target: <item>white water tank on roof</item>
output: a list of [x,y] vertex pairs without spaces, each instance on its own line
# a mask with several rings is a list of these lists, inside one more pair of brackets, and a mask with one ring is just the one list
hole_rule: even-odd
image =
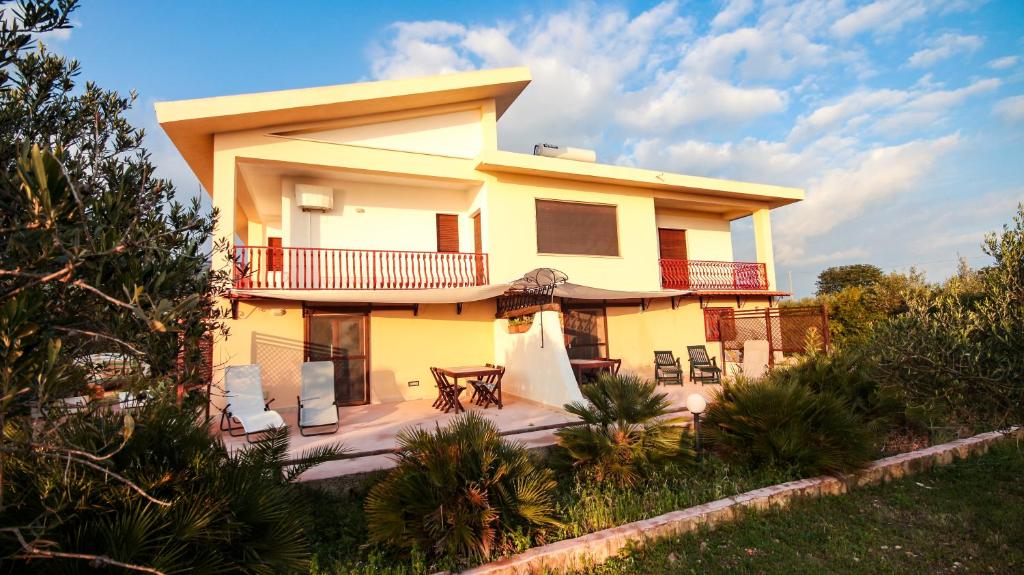
[[297,206],[304,211],[317,211],[324,212],[332,210],[333,206],[333,189],[329,187],[297,183],[295,186],[295,194]]
[[593,150],[541,143],[534,146],[534,155],[588,162],[596,162],[596,152]]

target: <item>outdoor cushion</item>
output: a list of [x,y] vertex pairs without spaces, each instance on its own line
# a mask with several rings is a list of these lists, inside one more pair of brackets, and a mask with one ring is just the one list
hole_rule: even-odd
[[271,428],[285,425],[283,418],[275,411],[267,409],[263,395],[260,366],[251,364],[247,365],[230,366],[225,369],[225,394],[227,401],[226,414],[240,422],[246,435],[265,431]]
[[338,424],[338,412],[335,401],[334,378],[334,363],[330,361],[302,363],[301,374],[300,417],[299,426],[306,427]]
[[281,416],[276,411],[269,410],[256,413],[245,414],[233,413],[231,414],[240,421],[246,433],[254,433],[268,430],[274,427],[280,427],[285,426],[285,422]]
[[742,372],[745,377],[757,379],[763,376],[766,372],[768,367],[770,354],[769,351],[769,344],[767,340],[749,340],[744,342],[744,350],[743,357]]

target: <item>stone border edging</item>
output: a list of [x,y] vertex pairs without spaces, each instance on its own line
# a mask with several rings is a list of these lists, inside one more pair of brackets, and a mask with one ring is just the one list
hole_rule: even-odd
[[583,536],[533,548],[519,554],[460,572],[464,575],[521,575],[546,571],[556,572],[599,564],[615,556],[628,545],[670,537],[694,531],[703,525],[712,526],[739,518],[748,510],[761,510],[773,507],[786,507],[794,498],[815,497],[846,493],[852,488],[887,482],[974,455],[986,453],[993,443],[1009,437],[1024,439],[1024,428],[1014,427],[1004,431],[991,432],[873,461],[864,471],[842,477],[822,476],[788,482],[746,492],[730,497],[592,533]]

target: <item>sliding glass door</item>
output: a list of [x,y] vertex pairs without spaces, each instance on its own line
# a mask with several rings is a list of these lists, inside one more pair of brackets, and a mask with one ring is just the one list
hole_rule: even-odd
[[306,361],[332,361],[335,367],[335,397],[339,405],[360,405],[369,403],[369,355],[368,316],[364,314],[314,313],[306,318]]

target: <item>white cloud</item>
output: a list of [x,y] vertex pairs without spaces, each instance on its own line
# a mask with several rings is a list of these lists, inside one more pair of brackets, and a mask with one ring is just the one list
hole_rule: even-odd
[[1019,57],[1014,55],[998,58],[990,61],[985,65],[989,68],[995,70],[1002,70],[1014,67],[1019,62]]
[[928,42],[929,47],[915,52],[908,60],[907,64],[911,67],[929,67],[940,61],[944,60],[961,53],[970,53],[981,47],[984,41],[980,36],[946,33]]
[[[844,0],[769,0],[761,3],[722,1],[720,10],[706,26],[680,15],[683,10],[674,2],[664,2],[640,14],[590,3],[575,4],[562,11],[501,22],[464,25],[452,22],[403,23],[392,28],[385,44],[375,53],[374,75],[380,78],[482,67],[529,65],[534,81],[501,121],[501,147],[524,151],[536,141],[549,141],[595,147],[622,164],[806,188],[808,199],[773,213],[776,253],[780,265],[808,266],[889,255],[880,240],[862,241],[864,228],[900,228],[888,206],[922,197],[935,183],[928,179],[959,146],[961,137],[952,121],[957,108],[1002,86],[1004,80],[959,74],[937,80],[931,73],[907,80],[884,73],[900,63],[885,60],[873,45],[857,41],[862,34],[884,43],[927,16],[971,9],[970,3],[935,0],[881,0],[848,8]],[[938,35],[908,60],[908,65],[925,66],[976,49],[982,41],[966,21],[962,33]],[[1022,117],[1020,96],[1002,101],[992,110],[1003,117]],[[1018,64],[1015,55],[990,62],[990,69],[1005,69]],[[928,201],[922,212],[934,214],[945,203]],[[957,233],[975,234],[975,227]]]
[[838,19],[831,27],[832,32],[840,38],[850,38],[864,32],[869,31],[877,35],[892,33],[898,31],[907,23],[921,18],[927,13],[927,4],[920,0],[879,0],[863,6],[852,12]]
[[799,264],[809,266],[813,265],[834,264],[862,260],[870,256],[870,252],[866,249],[862,247],[854,247],[816,255],[800,257]]
[[926,75],[908,90],[883,89],[875,90],[858,90],[844,96],[834,103],[822,106],[798,118],[789,136],[790,141],[801,142],[826,132],[841,133],[850,133],[869,130],[877,134],[897,134],[941,121],[946,113],[972,96],[993,91],[1002,84],[1001,80],[993,78],[981,79],[961,88],[944,91]]
[[711,29],[716,30],[734,27],[753,11],[754,7],[754,0],[729,0],[718,14],[713,19],[711,23]]
[[1003,99],[996,103],[993,109],[994,114],[1007,121],[1016,123],[1024,121],[1024,94]]
[[455,48],[446,43],[454,38],[462,38],[465,34],[465,28],[457,24],[440,21],[429,21],[425,22],[400,22],[393,25],[395,35],[387,49],[376,48],[377,56],[372,63],[372,72],[376,78],[397,78],[414,77],[467,70],[473,67],[471,62],[459,54]]
[[727,122],[740,122],[785,110],[788,97],[785,92],[771,88],[741,88],[718,80],[709,76],[678,75],[665,84],[656,84],[650,89],[630,95],[616,117],[626,126],[648,132],[659,132],[711,119]]

